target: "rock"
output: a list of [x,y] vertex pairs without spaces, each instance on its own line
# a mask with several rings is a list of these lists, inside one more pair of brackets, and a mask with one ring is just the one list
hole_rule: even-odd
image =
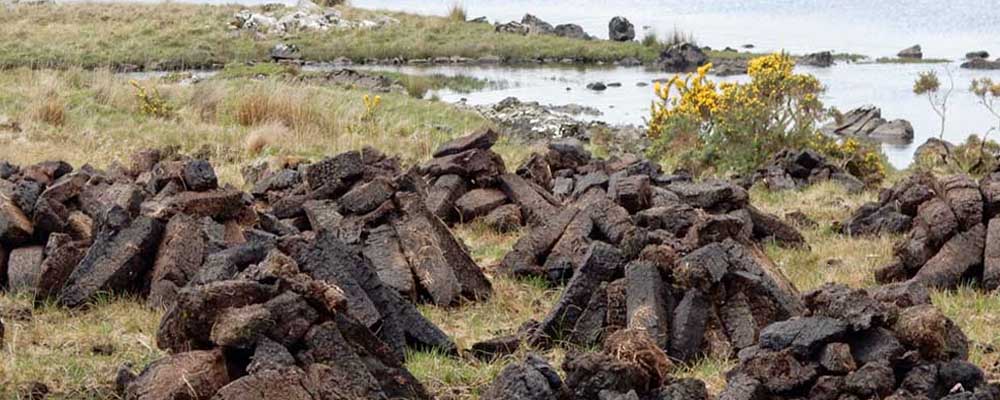
[[298,60],[302,58],[298,45],[281,43],[277,43],[269,50],[269,56],[273,61]]
[[922,59],[923,55],[922,50],[920,45],[915,45],[908,48],[902,50],[896,55],[900,58],[918,59]]
[[146,400],[176,398],[185,398],[200,399],[211,398],[214,393],[230,382],[232,378],[226,367],[226,361],[221,351],[194,351],[176,354],[152,363],[133,381],[126,387],[126,398],[140,400]]
[[537,34],[541,35],[546,34],[554,34],[554,29],[552,25],[531,14],[525,14],[521,21],[521,24],[527,27],[529,34]]
[[588,34],[584,30],[580,25],[574,24],[561,24],[556,26],[555,27],[553,33],[557,36],[565,37],[574,39],[585,40],[592,40],[593,38]]
[[603,91],[607,89],[607,87],[604,83],[600,82],[594,82],[587,84],[586,88],[590,90],[597,91]]
[[823,68],[832,66],[834,62],[832,54],[830,51],[821,51],[823,52],[811,53],[799,58],[797,61],[797,65],[805,65],[819,67],[823,67]]
[[961,64],[960,67],[964,69],[983,70],[1000,70],[1000,61],[992,61],[984,59],[972,59]]
[[523,362],[508,364],[480,397],[484,400],[499,400],[514,399],[537,400],[556,400],[563,399],[568,395],[568,390],[564,385],[555,370],[543,359],[530,353]]
[[882,118],[880,108],[873,105],[867,105],[852,110],[845,114],[839,122],[835,121],[822,127],[821,130],[832,134],[865,138],[891,143],[909,144],[913,138],[913,128],[908,121],[898,119],[888,122]]
[[869,138],[883,142],[892,143],[912,143],[914,136],[914,130],[909,121],[901,119],[897,119],[888,122],[877,127],[868,135]]
[[513,21],[503,24],[496,23],[495,27],[495,32],[500,33],[506,33],[522,35],[526,35],[530,32],[530,28],[525,25],[515,21]]
[[139,217],[119,231],[104,229],[98,236],[86,255],[69,277],[58,298],[60,304],[69,307],[80,307],[101,293],[113,293],[141,289],[144,284],[141,280],[149,271],[152,266],[152,261],[163,230],[163,223],[147,217]]
[[620,16],[615,16],[609,23],[609,39],[613,41],[623,42],[635,40],[635,30],[634,25],[625,18]]
[[680,43],[669,47],[661,52],[656,64],[660,69],[666,72],[673,72],[677,73],[684,72],[689,72],[707,63],[708,59],[707,55],[698,47],[689,43]]
[[981,50],[979,51],[974,51],[966,53],[965,58],[970,60],[979,59],[985,59],[989,58],[989,53],[986,51]]

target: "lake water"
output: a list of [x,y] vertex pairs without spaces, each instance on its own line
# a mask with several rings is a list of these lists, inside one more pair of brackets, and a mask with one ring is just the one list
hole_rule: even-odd
[[[825,50],[866,55],[874,58],[892,56],[905,47],[921,43],[925,57],[956,60],[947,64],[838,64],[831,68],[798,68],[817,76],[827,88],[823,101],[844,111],[870,103],[881,107],[885,119],[903,118],[911,121],[916,131],[913,145],[904,146],[885,145],[885,150],[894,166],[904,167],[910,163],[916,146],[939,134],[939,121],[925,98],[912,94],[912,83],[920,71],[936,70],[946,85],[949,69],[957,87],[950,102],[945,138],[958,143],[971,134],[981,134],[997,123],[967,90],[971,79],[986,76],[1000,81],[1000,71],[971,71],[958,68],[966,51],[987,50],[995,57],[1000,56],[1000,8],[984,0],[901,0],[881,1],[859,0],[622,0],[616,1],[510,0],[351,0],[352,6],[442,15],[456,2],[462,4],[470,17],[485,16],[492,21],[520,20],[525,13],[531,13],[551,23],[578,23],[594,36],[607,38],[607,22],[617,14],[631,19],[640,37],[648,30],[664,35],[676,30],[692,34],[700,44],[720,48],[753,44],[757,52],[785,50],[796,55]],[[635,85],[669,75],[639,68],[525,68],[498,66],[398,67],[408,73],[461,74],[505,82],[507,86],[466,94],[443,92],[437,94],[445,101],[465,100],[473,104],[495,103],[508,96],[549,104],[574,103],[596,107],[604,113],[598,119],[614,123],[641,125],[653,98],[652,89]],[[624,86],[597,93],[585,89],[587,82],[620,82]],[[272,3],[276,0],[236,0],[244,4]],[[180,0],[204,3],[229,3],[233,0]],[[741,80],[747,77],[720,78],[720,80]],[[282,0],[289,5],[296,0]]]
[[[948,64],[839,64],[831,68],[799,68],[818,77],[827,88],[823,101],[844,111],[869,103],[881,107],[885,119],[909,119],[916,130],[913,146],[884,146],[893,164],[901,168],[909,164],[916,146],[939,134],[941,124],[925,98],[912,94],[912,84],[920,71],[935,69],[947,86],[947,70],[951,71],[956,89],[950,102],[945,139],[962,142],[970,134],[983,132],[998,124],[967,90],[971,79],[984,76],[1000,79],[1000,71],[971,71],[958,68],[966,51],[986,50],[1000,57],[1000,8],[983,0],[834,1],[788,0],[743,1],[735,0],[655,0],[593,1],[540,0],[472,1],[461,2],[471,17],[485,16],[492,21],[520,20],[524,13],[531,13],[553,24],[578,23],[593,35],[607,38],[607,22],[616,15],[626,16],[636,25],[638,37],[648,30],[664,35],[676,30],[693,34],[699,44],[719,48],[754,44],[754,51],[785,51],[801,54],[824,50],[868,55],[873,58],[894,56],[900,49],[920,43],[925,57],[957,60]],[[508,96],[551,104],[575,103],[597,107],[605,114],[597,118],[616,123],[641,124],[653,97],[650,87],[639,87],[635,84],[669,76],[639,68],[594,69],[481,67],[433,67],[428,69],[404,68],[407,72],[463,74],[508,82],[509,87],[468,94],[441,93],[442,100],[455,101],[464,98],[473,104],[497,102]],[[352,0],[354,6],[407,11],[426,14],[445,14],[455,0]],[[622,87],[600,92],[586,91],[585,84],[596,81],[623,83]]]

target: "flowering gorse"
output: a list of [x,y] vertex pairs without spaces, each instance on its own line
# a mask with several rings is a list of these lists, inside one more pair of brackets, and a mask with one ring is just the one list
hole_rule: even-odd
[[362,117],[362,121],[374,121],[377,115],[377,113],[381,104],[381,97],[377,95],[373,97],[366,94],[363,98],[363,102],[365,107],[365,111]]
[[713,65],[708,64],[683,77],[675,76],[664,84],[653,87],[658,98],[651,107],[651,116],[648,122],[648,136],[654,140],[653,156],[678,157],[678,152],[690,152],[679,156],[686,162],[696,164],[684,166],[697,168],[709,166],[729,171],[748,172],[759,165],[774,153],[786,147],[800,147],[806,145],[816,132],[815,124],[823,115],[823,104],[818,100],[823,88],[816,78],[810,75],[794,73],[794,61],[788,55],[776,53],[750,60],[748,64],[749,83],[715,83],[706,77]]
[[171,118],[174,114],[174,108],[163,98],[155,87],[148,89],[140,84],[136,80],[132,80],[128,83],[135,88],[136,92],[135,94],[139,104],[139,110],[141,114],[152,116],[159,118]]

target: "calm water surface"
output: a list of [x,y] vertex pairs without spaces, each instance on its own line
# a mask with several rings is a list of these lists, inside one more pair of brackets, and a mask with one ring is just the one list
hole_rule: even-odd
[[[947,64],[839,64],[829,69],[799,68],[818,77],[827,88],[823,101],[844,111],[866,104],[880,105],[885,119],[903,118],[912,122],[916,132],[913,146],[885,146],[893,164],[902,167],[909,164],[916,146],[939,133],[939,121],[924,98],[911,93],[912,83],[920,71],[935,69],[947,86],[949,70],[957,87],[951,99],[945,139],[962,142],[970,134],[983,132],[998,124],[967,90],[971,79],[985,75],[1000,81],[1000,71],[970,71],[957,68],[966,51],[986,50],[1000,57],[1000,8],[991,0],[899,0],[881,1],[859,0],[770,0],[752,1],[730,0],[635,0],[606,1],[528,0],[460,0],[470,17],[485,16],[492,21],[519,20],[526,13],[532,13],[552,23],[578,23],[594,36],[607,38],[607,21],[615,15],[627,16],[636,26],[639,37],[649,30],[662,35],[677,30],[693,34],[699,44],[719,48],[754,44],[754,51],[784,50],[797,54],[826,50],[867,55],[873,58],[895,55],[900,49],[921,43],[925,57],[956,60]],[[447,66],[423,68],[403,67],[404,72],[460,74],[506,82],[506,86],[469,94],[437,93],[444,100],[483,104],[497,102],[508,96],[550,104],[576,103],[596,107],[605,114],[597,118],[615,123],[642,124],[653,97],[651,87],[636,87],[636,83],[669,76],[639,68],[536,68]],[[350,0],[354,6],[442,15],[457,0]],[[619,82],[624,86],[598,93],[584,89],[587,83],[596,81]],[[271,3],[275,0],[241,0],[243,4]],[[186,0],[195,2],[226,3],[230,0]]]

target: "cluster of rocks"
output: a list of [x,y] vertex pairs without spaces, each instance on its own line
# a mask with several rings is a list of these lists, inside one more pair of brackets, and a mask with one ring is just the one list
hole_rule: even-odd
[[1000,58],[993,61],[989,60],[990,54],[986,51],[974,51],[966,54],[966,61],[961,64],[961,68],[969,69],[990,70],[1000,70]]
[[799,150],[786,149],[777,153],[763,166],[750,176],[744,186],[748,187],[758,182],[763,184],[770,190],[778,191],[800,189],[816,183],[827,181],[834,181],[840,183],[851,193],[858,193],[864,190],[865,183],[839,166],[831,163],[823,156],[812,150],[807,149]]
[[747,192],[739,186],[719,181],[693,183],[688,177],[662,174],[655,163],[630,156],[606,161],[594,160],[582,147],[565,142],[553,142],[547,152],[531,156],[518,170],[519,174],[552,191],[552,195],[563,202],[563,208],[548,215],[543,224],[524,234],[500,263],[500,272],[516,276],[539,277],[553,283],[568,282],[561,298],[543,321],[526,325],[515,335],[493,339],[473,346],[474,351],[489,356],[514,350],[522,341],[545,347],[558,339],[582,345],[594,344],[621,328],[635,328],[647,332],[658,345],[675,359],[688,360],[705,353],[730,354],[753,343],[758,328],[801,313],[797,292],[753,241],[773,239],[784,245],[805,246],[804,238],[793,228],[749,205]]
[[827,67],[831,67],[834,63],[834,59],[833,55],[829,50],[820,52],[808,54],[797,59],[796,63],[799,65],[803,65],[826,68]]
[[482,218],[487,225],[498,231],[511,231],[519,228],[526,222],[537,226],[560,209],[561,204],[544,189],[514,173],[508,173],[501,157],[490,149],[498,139],[497,133],[491,129],[485,129],[479,132],[445,143],[436,150],[431,160],[422,165],[421,170],[428,182],[426,202],[429,210],[447,223],[468,222]]
[[[240,271],[233,270],[184,288],[177,294],[175,305],[162,317],[156,344],[170,355],[151,363],[137,377],[126,369],[120,370],[117,381],[127,399],[289,399],[293,400],[340,399],[433,398],[417,379],[403,366],[402,346],[409,338],[424,343],[446,341],[446,337],[439,331],[402,334],[399,329],[414,330],[411,326],[396,324],[372,325],[364,320],[368,315],[354,315],[351,305],[352,288],[337,285],[341,273],[364,279],[354,283],[383,296],[370,298],[379,311],[393,312],[392,290],[381,286],[366,261],[329,233],[323,231],[316,239],[308,242],[298,239],[287,240],[267,251],[241,255],[250,265]],[[386,342],[382,338],[386,329],[398,331],[400,342]],[[422,333],[433,334],[435,338],[423,337]]]
[[[668,47],[662,51],[656,63],[657,67],[666,72],[672,72],[677,73],[686,72],[690,72],[705,64],[709,61],[708,57],[700,47],[690,43],[680,43]],[[746,69],[744,64],[743,70],[739,73],[745,73]]]
[[[442,306],[490,296],[492,286],[461,244],[425,206],[423,180],[414,173],[401,173],[397,161],[370,149],[345,153],[310,164],[288,165],[272,169],[263,164],[246,169],[246,181],[253,187],[248,194],[229,186],[220,187],[210,162],[153,150],[138,151],[128,166],[113,165],[107,172],[86,166],[75,172],[66,162],[46,162],[24,167],[0,164],[0,276],[7,290],[33,293],[38,301],[52,298],[65,307],[81,307],[102,294],[131,293],[147,297],[152,306],[168,307],[182,288],[242,269],[280,241],[298,238],[308,241],[325,231],[357,249],[374,264],[377,280],[393,290],[400,301],[392,304],[390,312],[418,315],[410,302],[428,300]],[[353,315],[370,325],[385,323],[374,305],[370,295],[355,293],[357,284],[336,282],[347,291]]]
[[249,9],[243,9],[235,14],[229,24],[232,29],[253,32],[265,35],[282,35],[306,31],[324,31],[336,29],[376,28],[400,23],[396,19],[382,14],[371,20],[349,20],[343,17],[339,10],[332,8],[322,7],[308,0],[300,0],[295,7],[287,8],[280,6],[275,6],[268,8],[261,12],[256,12]]
[[927,289],[919,285],[891,285],[869,291],[828,284],[802,297],[807,312],[802,316],[772,324],[760,330],[759,343],[739,352],[739,365],[727,373],[727,386],[720,395],[719,400],[810,399],[822,400],[829,399],[995,399],[1000,398],[1000,385],[986,384],[983,370],[968,361],[969,343],[960,329],[931,304]]
[[[521,21],[512,21],[505,23],[495,23],[494,30],[499,33],[507,33],[523,35],[550,35],[583,40],[594,40],[595,38],[584,31],[579,24],[565,24],[553,25],[531,14],[525,14]],[[626,18],[618,16],[613,18],[609,23],[609,40],[623,42],[635,39],[635,28]]]
[[849,111],[841,118],[826,125],[822,129],[825,133],[844,136],[855,137],[896,144],[908,144],[913,141],[914,130],[910,122],[902,119],[887,121],[881,117],[881,109],[873,105],[866,105]]
[[581,399],[632,400],[644,399],[659,400],[706,400],[710,398],[705,383],[691,378],[680,379],[672,376],[673,363],[655,343],[644,332],[637,330],[621,330],[608,337],[598,352],[573,352],[568,354],[562,365],[566,378],[562,379],[551,365],[537,355],[529,355],[522,361],[508,365],[486,389],[480,399],[485,400],[562,400]]
[[585,32],[581,26],[576,24],[561,24],[555,26],[531,14],[525,14],[520,22],[514,21],[506,23],[497,23],[494,31],[502,33],[511,33],[523,35],[551,35],[583,40],[592,40],[594,38]]
[[978,282],[989,290],[1000,288],[1000,248],[996,248],[996,243],[1000,243],[1000,219],[995,218],[1000,212],[1000,174],[994,172],[977,182],[967,175],[956,175],[938,178],[926,173],[917,173],[882,191],[878,202],[865,204],[840,225],[839,229],[845,234],[868,235],[891,233],[907,233],[894,249],[894,261],[875,272],[878,282],[914,281],[938,288],[954,288],[969,281]]
[[574,138],[588,142],[595,134],[603,133],[612,138],[619,146],[643,148],[648,140],[643,130],[634,126],[618,126],[596,121],[590,121],[588,117],[600,115],[600,110],[571,104],[559,106],[551,105],[543,105],[537,102],[521,101],[513,96],[491,105],[476,106],[475,110],[486,118],[502,128],[507,134],[527,142],[564,138]]

